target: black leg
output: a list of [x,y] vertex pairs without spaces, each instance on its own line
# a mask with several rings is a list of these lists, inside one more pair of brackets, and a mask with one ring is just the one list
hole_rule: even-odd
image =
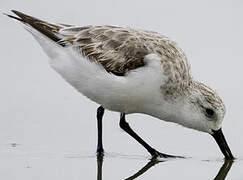
[[145,147],[147,151],[151,154],[153,158],[161,157],[165,158],[172,157],[177,157],[175,156],[169,155],[162,153],[161,153],[157,151],[148,144],[134,132],[126,121],[125,118],[125,114],[123,113],[121,113],[120,120],[120,127],[131,136],[136,140],[144,147]]
[[102,118],[104,114],[104,109],[101,105],[97,110],[97,120],[98,134],[98,138],[97,151],[97,155],[103,155],[104,152],[102,140]]

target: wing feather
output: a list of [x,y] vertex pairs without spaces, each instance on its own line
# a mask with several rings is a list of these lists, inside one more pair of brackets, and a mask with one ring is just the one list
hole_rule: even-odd
[[190,67],[183,51],[178,47],[176,43],[165,36],[155,32],[150,31],[138,30],[130,28],[125,28],[121,27],[104,25],[105,26],[88,26],[78,27],[70,25],[60,24],[51,24],[20,12],[12,10],[18,17],[8,15],[8,16],[34,28],[45,35],[58,44],[64,47],[68,46],[72,47],[84,56],[88,57],[89,60],[98,62],[105,68],[107,72],[111,72],[117,75],[123,75],[128,71],[136,69],[145,65],[144,57],[149,54],[155,54],[161,57],[161,66],[165,74],[168,78],[168,86],[175,86],[179,87],[177,83],[188,85],[191,80]]

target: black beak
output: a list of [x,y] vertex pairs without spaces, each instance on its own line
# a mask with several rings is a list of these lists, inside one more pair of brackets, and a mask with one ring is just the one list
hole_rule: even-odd
[[220,149],[223,154],[224,154],[225,158],[226,159],[230,160],[234,159],[234,158],[228,145],[224,136],[221,127],[219,130],[215,131],[214,130],[212,135],[216,141],[219,146]]

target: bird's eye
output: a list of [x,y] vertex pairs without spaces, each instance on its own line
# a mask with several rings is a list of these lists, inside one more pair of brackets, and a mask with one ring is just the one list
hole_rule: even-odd
[[206,115],[209,117],[215,116],[213,115],[215,114],[214,110],[210,109],[211,108],[206,108]]

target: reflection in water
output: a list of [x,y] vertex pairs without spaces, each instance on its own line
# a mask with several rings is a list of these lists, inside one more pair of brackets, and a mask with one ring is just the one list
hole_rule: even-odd
[[97,180],[102,180],[102,171],[103,159],[104,155],[100,155],[98,156],[97,157]]
[[214,179],[215,180],[224,180],[226,177],[234,161],[230,160],[225,160],[224,164],[223,165],[220,169],[217,175]]
[[[129,177],[124,180],[133,180],[142,175],[152,167],[161,162],[165,162],[163,161],[159,161],[155,159],[151,159],[148,163],[136,172],[136,173]],[[215,180],[224,180],[226,177],[234,161],[230,160],[225,160],[223,164],[218,173],[214,179]],[[102,154],[101,156],[97,156],[97,180],[102,180],[102,168],[104,156]]]
[[163,161],[159,161],[155,159],[150,160],[143,168],[142,168],[136,173],[128,178],[124,179],[127,180],[132,180],[138,177],[143,174],[152,167],[160,162],[161,162]]

